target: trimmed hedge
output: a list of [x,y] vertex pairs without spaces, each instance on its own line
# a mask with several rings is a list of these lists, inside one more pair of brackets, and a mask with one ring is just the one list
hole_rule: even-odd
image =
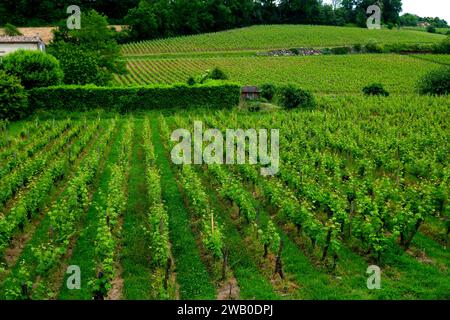
[[111,87],[99,87],[91,85],[85,86],[57,86],[45,88],[36,88],[29,91],[30,106],[34,109],[81,111],[86,111],[94,109],[104,109],[110,111],[128,112],[138,110],[161,109],[175,108],[179,109],[186,108],[203,108],[226,109],[238,106],[241,88],[237,83],[209,82],[207,84],[190,86],[183,84],[168,86]]

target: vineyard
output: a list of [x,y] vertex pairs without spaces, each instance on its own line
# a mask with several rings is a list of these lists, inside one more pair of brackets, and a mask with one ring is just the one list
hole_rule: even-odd
[[283,49],[307,47],[328,47],[361,44],[366,44],[370,38],[382,44],[401,43],[432,43],[442,41],[446,37],[441,34],[433,34],[411,30],[370,30],[359,28],[323,26],[291,25],[275,25],[271,26],[257,26],[221,32],[141,42],[124,45],[122,51],[125,56],[151,55],[165,53],[177,53],[188,52],[193,53],[200,52],[260,50]]
[[[384,98],[342,95],[338,97],[318,96],[318,108],[313,111],[281,111],[258,113],[237,110],[217,111],[189,111],[171,114],[152,111],[120,117],[105,113],[78,115],[55,119],[32,119],[2,126],[0,141],[0,299],[399,299],[450,299],[449,240],[450,225],[449,182],[450,174],[448,146],[450,117],[448,97],[395,96]],[[202,121],[204,128],[216,128],[223,132],[228,128],[278,128],[280,132],[280,170],[275,177],[262,177],[258,165],[174,165],[169,155],[175,143],[169,137],[178,127],[193,131],[195,121]],[[349,84],[332,71],[329,78],[315,83],[314,70],[322,66],[311,58],[301,63],[312,75],[297,79],[306,87],[324,87],[323,92],[354,91],[379,63],[383,72],[392,74],[388,88],[398,92],[409,92],[403,82],[395,86],[402,72],[420,73],[434,66],[434,62],[408,57],[357,57],[341,57],[343,77],[354,75],[354,82]],[[379,265],[382,271],[382,290],[367,290],[367,266]],[[69,266],[79,266],[82,286],[74,291],[67,285],[70,274],[66,273]],[[284,60],[286,67],[295,60]],[[193,65],[191,71],[205,66]]]
[[233,57],[161,59],[134,59],[128,60],[128,66],[129,74],[116,77],[116,83],[120,85],[149,84],[167,84],[185,82],[191,76],[196,76],[208,69],[219,67],[229,76],[230,80],[246,85],[253,84],[273,83],[278,84],[294,83],[305,89],[323,93],[358,93],[370,81],[383,83],[391,93],[412,93],[415,89],[415,85],[421,76],[428,71],[449,63],[448,56],[444,55],[427,55],[407,56],[385,54],[377,55],[314,56],[308,57]]

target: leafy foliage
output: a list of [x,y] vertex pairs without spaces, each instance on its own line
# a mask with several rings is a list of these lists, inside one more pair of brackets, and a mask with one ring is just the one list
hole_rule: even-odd
[[16,120],[22,117],[27,114],[28,108],[28,96],[20,82],[20,80],[14,76],[9,75],[2,71],[0,74],[0,119],[5,119]]
[[61,69],[59,61],[53,56],[39,51],[23,50],[19,50],[5,56],[2,60],[0,65],[0,69],[11,75],[13,75],[20,79],[23,86],[27,89],[57,85],[61,84],[64,76],[63,72]]
[[315,107],[316,103],[313,95],[309,92],[299,88],[297,88],[292,85],[284,86],[279,89],[278,96],[278,100],[281,105],[282,106],[288,109],[294,109],[299,107],[304,108],[311,108]]
[[239,104],[240,86],[232,83],[209,82],[208,84],[191,86],[184,85],[166,86],[128,87],[65,86],[46,88],[41,88],[30,91],[30,104],[35,108],[39,108],[51,110],[91,110],[101,108],[108,110],[125,111],[168,108],[197,108],[204,107],[216,109],[227,108],[231,108]]
[[450,66],[445,66],[433,71],[432,71],[427,74],[420,80],[418,84],[419,92],[422,94],[445,95],[450,93]]
[[113,78],[113,73],[122,74],[126,73],[124,62],[120,60],[120,48],[115,39],[115,34],[108,26],[107,18],[93,11],[83,12],[81,18],[84,26],[80,29],[69,30],[65,21],[60,24],[54,34],[54,39],[48,49],[48,51],[60,59],[62,67],[66,75],[63,81],[67,84],[87,84],[92,83],[98,85],[107,85]]
[[389,92],[387,92],[384,88],[382,84],[378,83],[373,83],[363,88],[363,90],[362,90],[365,95],[378,95],[385,96],[385,97],[389,96]]
[[13,25],[9,23],[6,23],[4,27],[4,33],[8,36],[19,36],[23,34],[18,30],[18,28]]
[[261,93],[261,97],[268,100],[268,101],[272,101],[275,96],[276,92],[276,87],[272,84],[264,84],[260,86]]

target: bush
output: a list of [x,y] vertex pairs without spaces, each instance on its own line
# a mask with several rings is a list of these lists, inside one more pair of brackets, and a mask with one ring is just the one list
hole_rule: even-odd
[[366,45],[365,47],[367,51],[367,52],[372,53],[381,53],[383,52],[383,48],[382,47],[376,40],[372,39],[371,39]]
[[4,31],[5,35],[10,36],[21,36],[22,34],[18,29],[18,28],[13,25],[9,23],[7,23],[4,27]]
[[427,26],[426,31],[429,33],[436,33],[437,31],[435,27],[431,25],[429,26]]
[[261,97],[268,100],[268,101],[272,101],[276,93],[276,87],[272,84],[264,84],[260,87],[261,93]]
[[61,70],[59,62],[56,58],[51,55],[39,51],[23,50],[19,50],[5,56],[2,61],[0,66],[2,70],[11,75],[13,75],[20,79],[23,86],[27,89],[38,87],[46,87],[61,84],[64,77],[63,71]]
[[182,84],[171,86],[110,87],[99,87],[91,85],[85,86],[58,86],[46,88],[37,88],[30,91],[30,105],[37,109],[87,111],[100,108],[109,111],[117,111],[122,112],[126,111],[171,108],[175,109],[198,108],[228,109],[238,105],[240,97],[240,85],[231,83],[211,82],[206,85],[198,85],[190,86]]
[[431,71],[422,77],[418,84],[419,93],[423,94],[440,95],[444,95],[449,94],[450,90],[450,66],[445,66],[435,70]]
[[446,54],[450,54],[450,37],[446,37],[442,42],[438,44],[435,51],[438,53]]
[[291,85],[281,87],[278,93],[278,100],[281,105],[282,106],[288,109],[292,109],[300,107],[305,108],[310,108],[315,107],[316,103],[313,95],[309,92],[302,89],[297,88]]
[[21,84],[19,79],[13,76],[9,75],[4,72],[0,72],[0,118],[2,119],[17,120],[26,115],[28,107],[28,101],[27,94],[24,88]]
[[225,73],[225,72],[220,69],[216,67],[210,72],[209,77],[209,79],[216,80],[227,80],[228,78],[228,77]]
[[187,84],[190,86],[192,86],[196,84],[196,82],[194,78],[195,77],[190,76],[187,81]]
[[390,30],[392,30],[394,28],[394,24],[390,22],[390,23],[387,24],[387,28]]
[[363,93],[366,95],[378,95],[385,96],[385,97],[389,96],[389,92],[388,92],[384,89],[383,85],[378,83],[374,83],[363,88]]

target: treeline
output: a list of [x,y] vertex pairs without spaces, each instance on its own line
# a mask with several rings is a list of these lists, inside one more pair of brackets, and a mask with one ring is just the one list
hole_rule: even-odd
[[436,28],[447,28],[448,26],[447,21],[444,20],[437,17],[433,18],[434,17],[422,17],[412,14],[406,13],[400,17],[400,24],[403,26],[417,26],[421,23],[428,24]]
[[[366,9],[375,2],[371,0],[335,0],[330,3],[319,0],[188,0],[141,0],[138,6],[130,10],[124,20],[126,24],[130,26],[129,34],[132,40],[159,38],[180,35],[184,35],[218,31],[258,24],[306,24],[339,25],[353,24],[366,27],[367,16]],[[397,24],[402,6],[401,0],[380,0],[379,3],[382,8],[382,19],[384,23]]]
[[[366,11],[367,7],[373,4],[374,0],[335,0],[325,3],[321,0],[94,0],[44,0],[40,1],[30,0],[1,0],[0,5],[0,26],[9,23],[20,26],[33,26],[54,24],[68,16],[65,9],[70,5],[79,5],[83,10],[94,9],[108,17],[110,23],[127,24],[133,24],[135,29],[144,28],[150,28],[153,36],[165,36],[215,31],[257,24],[282,24],[280,23],[341,25],[352,23],[364,26],[367,18]],[[401,9],[401,0],[379,0],[380,4],[383,8],[383,20],[387,23],[397,23]]]
[[38,1],[34,0],[0,0],[0,25],[4,26],[7,22],[21,27],[30,26],[45,26],[52,25],[67,17],[66,8],[71,5],[77,5],[85,11],[93,9],[109,17],[109,23],[122,23],[124,18],[127,14],[128,10],[138,5],[139,0],[42,0]]

